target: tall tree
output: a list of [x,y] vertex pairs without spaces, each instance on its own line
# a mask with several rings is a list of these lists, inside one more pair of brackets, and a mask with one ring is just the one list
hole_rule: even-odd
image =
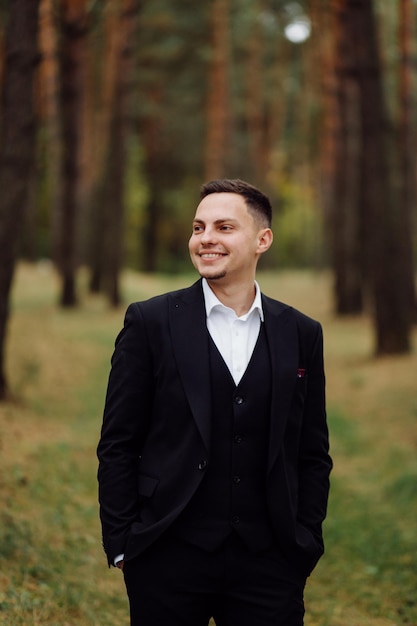
[[247,39],[248,52],[245,66],[246,92],[245,96],[246,106],[246,115],[248,135],[250,164],[253,173],[252,178],[255,184],[264,186],[269,164],[269,155],[266,144],[266,111],[264,83],[265,74],[264,69],[264,39],[262,31],[262,23],[259,17],[262,13],[264,3],[259,0],[254,0],[250,33]]
[[403,245],[401,259],[403,268],[409,288],[409,308],[413,322],[417,320],[417,306],[414,282],[414,261],[412,233],[416,215],[417,196],[416,181],[416,164],[415,146],[417,138],[415,108],[416,104],[415,93],[415,78],[413,66],[416,52],[414,41],[415,35],[415,11],[412,0],[400,0],[399,7],[399,46],[400,50],[399,83],[400,117],[399,121],[400,191],[399,203],[401,238]]
[[33,98],[35,69],[38,61],[38,52],[37,41],[39,0],[15,0],[11,3],[6,36],[5,65],[2,94],[2,109],[0,155],[0,340],[0,399],[5,399],[8,391],[5,368],[5,353],[6,331],[9,314],[9,298],[16,260],[20,230],[26,206],[27,186],[33,164],[36,140],[36,129]]
[[107,216],[108,232],[105,259],[105,289],[111,304],[116,307],[121,301],[119,279],[122,267],[125,206],[125,176],[127,161],[127,146],[132,117],[131,113],[133,88],[134,44],[139,6],[139,0],[120,0],[120,9],[118,29],[119,33],[119,43],[117,50],[113,114],[110,126],[110,139],[106,171],[106,180],[105,187],[107,191],[104,203],[103,209]]
[[[58,242],[58,221],[62,187],[61,182],[62,161],[61,124],[59,100],[60,78],[60,72],[58,60],[58,28],[56,16],[56,0],[40,0],[39,43],[41,58],[39,70],[40,112],[41,118],[40,122],[43,126],[45,139],[45,164],[48,175],[48,201],[51,236],[52,243],[56,246]],[[57,258],[57,250],[55,249],[51,251],[53,257]]]
[[361,312],[363,304],[362,283],[362,258],[361,251],[363,246],[359,197],[360,173],[359,167],[361,153],[360,144],[359,90],[356,78],[355,33],[355,19],[346,2],[334,2],[334,49],[333,64],[334,79],[331,84],[334,101],[332,108],[335,114],[333,127],[334,137],[333,181],[329,214],[330,234],[332,253],[332,266],[334,274],[334,296],[336,312],[340,314],[353,314]]
[[[109,167],[115,156],[110,146],[112,129],[114,125],[112,121],[115,115],[116,88],[120,66],[120,58],[123,35],[120,27],[121,11],[121,0],[107,0],[103,4],[100,35],[103,42],[102,54],[95,53],[91,41],[89,46],[87,96],[85,135],[89,135],[89,141],[84,142],[88,160],[93,162],[89,211],[87,247],[87,258],[90,269],[90,289],[94,294],[104,290],[106,266],[106,247],[109,236],[109,221],[106,208],[106,198],[109,192]],[[96,82],[99,86],[97,97],[94,88]],[[94,81],[94,74],[98,74],[98,80]],[[101,61],[97,64],[97,55]]]
[[396,206],[394,172],[389,156],[396,148],[388,131],[389,127],[384,92],[375,18],[372,0],[337,0],[343,4],[347,3],[347,7],[355,21],[355,47],[358,86],[360,90],[360,104],[362,151],[361,168],[362,184],[361,189],[367,259],[367,267],[373,301],[376,349],[376,354],[402,353],[410,350],[409,274],[403,271],[406,264],[402,224],[403,215],[400,207]]
[[211,0],[211,29],[212,43],[208,82],[207,105],[207,123],[205,153],[205,176],[207,180],[225,176],[227,172],[228,154],[228,147],[230,143],[230,104],[229,81],[230,48],[229,17],[230,9],[229,0]]
[[83,103],[83,73],[85,69],[88,17],[87,12],[88,0],[62,0],[61,5],[61,99],[63,154],[62,163],[62,190],[59,217],[58,241],[57,245],[58,265],[62,280],[60,303],[65,307],[71,307],[77,305],[76,282],[76,272],[78,267],[79,253],[80,187],[81,145],[80,131],[81,131]]
[[326,246],[330,251],[330,255],[326,255],[326,260],[334,269],[333,222],[333,213],[337,206],[335,199],[336,159],[337,150],[339,146],[340,128],[339,104],[337,95],[336,64],[335,37],[336,19],[335,12],[323,7],[322,0],[311,0],[312,24],[312,40],[313,46],[311,63],[321,68],[320,72],[310,72],[315,82],[315,92],[317,96],[317,134],[314,142],[317,146],[314,154],[318,155],[312,168],[315,181],[314,187],[317,194],[317,204],[322,207]]

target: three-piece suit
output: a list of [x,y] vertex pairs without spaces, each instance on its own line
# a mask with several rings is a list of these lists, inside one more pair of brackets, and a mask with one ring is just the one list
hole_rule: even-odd
[[257,343],[246,371],[236,386],[207,329],[202,285],[200,280],[190,287],[130,305],[114,351],[99,446],[99,495],[104,547],[110,565],[118,554],[123,554],[126,565],[166,536],[177,537],[212,552],[233,534],[253,553],[276,545],[293,569],[306,579],[323,553],[322,524],[326,514],[331,465],[325,409],[325,387],[322,333],[320,324],[289,306],[262,295],[263,320]]

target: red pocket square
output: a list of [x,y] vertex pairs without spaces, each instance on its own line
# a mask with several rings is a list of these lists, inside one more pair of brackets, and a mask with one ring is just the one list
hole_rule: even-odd
[[304,378],[306,375],[306,369],[304,368],[298,368],[297,373],[297,378]]

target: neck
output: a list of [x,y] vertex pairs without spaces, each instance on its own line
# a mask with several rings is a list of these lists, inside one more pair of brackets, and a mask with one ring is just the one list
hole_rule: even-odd
[[225,286],[219,281],[207,279],[207,281],[211,289],[222,304],[234,310],[237,316],[241,316],[248,312],[252,305],[255,297],[256,291],[254,281],[249,284],[237,284]]

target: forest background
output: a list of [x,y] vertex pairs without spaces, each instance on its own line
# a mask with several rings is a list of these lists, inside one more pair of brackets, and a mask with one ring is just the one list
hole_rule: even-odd
[[373,316],[376,354],[407,352],[411,349],[410,332],[416,317],[415,274],[416,144],[416,3],[412,0],[308,0],[213,0],[198,5],[188,0],[142,2],[138,0],[1,0],[0,11],[1,144],[0,149],[0,398],[7,395],[5,349],[10,289],[17,258],[52,261],[61,279],[57,300],[65,308],[81,304],[75,280],[80,266],[89,267],[89,290],[106,293],[112,306],[120,304],[120,273],[123,267],[174,273],[186,269],[190,219],[201,183],[211,178],[240,177],[262,187],[272,198],[277,244],[264,260],[264,267],[330,267],[333,273],[335,310],[341,314],[361,313],[366,307]]
[[[5,497],[0,553],[7,560],[21,558],[29,565],[0,578],[0,615],[9,623],[64,623],[58,609],[75,612],[66,623],[94,623],[71,573],[53,605],[46,600],[52,584],[36,553],[46,554],[59,536],[61,557],[54,574],[66,572],[75,535],[89,556],[91,537],[65,527],[68,511],[50,476],[59,475],[70,508],[82,507],[84,525],[91,526],[94,485],[82,482],[91,475],[92,451],[108,358],[125,302],[189,280],[188,237],[201,183],[212,178],[239,177],[258,185],[270,195],[274,209],[275,245],[260,265],[270,293],[322,318],[339,353],[329,377],[335,390],[344,375],[348,383],[330,399],[339,407],[331,411],[336,450],[350,470],[336,476],[335,504],[330,519],[330,536],[344,564],[340,571],[326,567],[315,589],[316,625],[332,624],[373,624],[417,623],[412,589],[417,587],[416,563],[409,557],[415,550],[416,479],[413,374],[415,366],[416,128],[416,47],[417,3],[413,0],[212,0],[196,4],[190,0],[0,0],[0,356],[1,442],[5,476],[0,488]],[[383,464],[376,449],[367,454],[369,466],[357,457],[375,437],[375,420],[384,416],[380,427],[387,428]],[[50,340],[63,350],[66,365],[77,378],[76,398],[68,399],[69,375],[46,348]],[[342,571],[345,581],[352,567],[365,598],[358,600],[354,582],[342,600],[335,581]],[[76,375],[78,356],[92,366],[88,393]],[[30,497],[44,504],[33,527],[23,514]],[[393,494],[403,524],[387,537]],[[350,620],[341,615],[353,596],[366,607]],[[40,530],[53,508],[53,518],[63,532]],[[80,396],[84,394],[83,419],[69,417]],[[75,452],[74,436],[79,437],[85,428],[89,441]],[[321,619],[326,586],[335,596]],[[385,550],[374,555],[371,542],[384,541]],[[387,446],[392,432],[397,436],[399,449]],[[37,349],[37,358],[26,355],[27,344]],[[96,313],[108,327],[100,333]],[[95,358],[87,356],[90,335]],[[364,422],[348,426],[353,414]],[[358,478],[362,471],[368,472],[364,486]],[[354,507],[342,516],[345,501]],[[19,605],[27,611],[18,622]],[[374,535],[367,533],[378,517]],[[350,419],[339,408],[347,405]],[[392,415],[400,418],[393,430]],[[88,571],[99,571],[95,561]]]

